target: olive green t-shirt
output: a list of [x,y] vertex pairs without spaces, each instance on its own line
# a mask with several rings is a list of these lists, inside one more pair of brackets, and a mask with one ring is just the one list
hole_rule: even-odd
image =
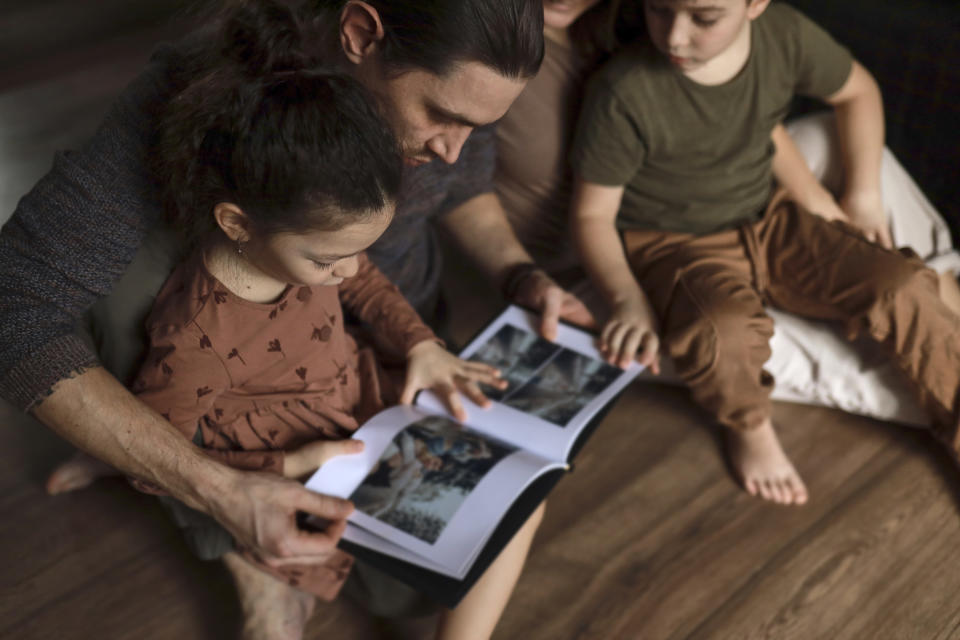
[[773,3],[751,26],[751,51],[744,67],[732,80],[717,86],[700,85],[686,77],[649,44],[642,43],[626,48],[590,79],[570,157],[574,170],[583,180],[609,186],[625,186],[624,198],[616,221],[619,229],[652,229],[706,234],[735,226],[760,215],[770,198],[772,185],[772,129],[785,118],[794,94],[825,98],[841,88],[852,70],[851,54],[811,21],[788,5]]

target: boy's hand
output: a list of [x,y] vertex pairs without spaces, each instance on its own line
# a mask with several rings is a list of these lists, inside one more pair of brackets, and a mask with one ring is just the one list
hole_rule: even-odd
[[659,342],[655,315],[648,301],[644,298],[637,298],[616,305],[600,336],[600,349],[609,362],[625,369],[636,356],[639,363],[650,368],[654,374],[659,374]]
[[467,416],[459,396],[461,392],[479,406],[486,407],[490,406],[490,402],[479,388],[479,382],[503,390],[509,384],[500,378],[500,372],[495,368],[487,364],[462,360],[431,340],[418,343],[407,354],[407,374],[404,388],[399,402],[411,405],[418,390],[427,388],[432,389],[445,399],[453,415],[460,421],[464,421]]
[[893,243],[889,228],[887,217],[883,205],[880,191],[868,191],[866,192],[852,192],[845,194],[840,204],[847,217],[850,224],[860,229],[870,241],[875,242],[886,248],[893,249]]
[[363,451],[365,445],[362,441],[350,439],[331,441],[320,440],[309,443],[294,451],[285,453],[283,460],[283,475],[288,478],[298,478],[316,470],[334,456],[355,454]]

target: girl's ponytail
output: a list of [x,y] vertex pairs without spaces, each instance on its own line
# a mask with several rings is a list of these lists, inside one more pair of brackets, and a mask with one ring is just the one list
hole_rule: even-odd
[[294,15],[288,8],[274,0],[244,0],[233,8],[225,17],[221,33],[221,54],[224,59],[232,61],[252,77],[263,77],[275,72],[298,71],[311,65],[305,53],[300,25]]
[[168,105],[157,136],[155,162],[169,219],[192,244],[200,241],[216,228],[211,209],[220,201],[238,204],[263,233],[310,228],[335,229],[382,210],[399,190],[401,159],[393,133],[380,117],[367,91],[354,78],[323,70],[316,59],[306,51],[302,24],[288,8],[275,0],[245,0],[235,5],[223,16],[215,43],[209,50],[212,59],[197,66],[202,69]]

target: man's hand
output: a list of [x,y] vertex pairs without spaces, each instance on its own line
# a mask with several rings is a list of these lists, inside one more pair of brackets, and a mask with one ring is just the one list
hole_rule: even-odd
[[839,204],[846,215],[850,224],[860,229],[869,240],[889,249],[893,249],[893,243],[886,214],[883,205],[881,194],[877,190],[846,193]]
[[[249,551],[265,564],[275,567],[305,564],[322,564],[333,554],[346,526],[346,519],[353,510],[353,504],[347,500],[319,494],[309,490],[297,482],[266,473],[237,472],[234,481],[222,491],[223,502],[210,506],[210,512],[233,536],[239,549]],[[296,518],[298,511],[315,516],[328,523],[323,531],[306,531],[297,527]]]
[[467,416],[459,395],[461,392],[480,407],[490,407],[490,403],[477,384],[485,384],[498,389],[505,389],[508,383],[500,378],[500,372],[488,364],[463,360],[452,354],[431,339],[417,344],[407,354],[408,362],[406,380],[399,402],[410,405],[419,389],[429,388],[437,393],[445,400],[454,416],[461,421],[466,420]]
[[556,338],[560,319],[587,328],[592,328],[596,326],[594,317],[584,304],[576,297],[563,289],[541,269],[534,269],[519,283],[510,301],[522,306],[539,311],[541,315],[540,331],[543,336],[551,341]]

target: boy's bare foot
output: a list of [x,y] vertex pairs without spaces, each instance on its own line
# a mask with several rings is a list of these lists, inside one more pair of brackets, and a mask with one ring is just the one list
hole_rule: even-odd
[[733,466],[740,477],[748,493],[779,504],[804,504],[808,498],[807,488],[782,448],[775,432],[771,421],[767,420],[760,427],[746,431],[728,430],[728,450]]
[[81,451],[77,451],[72,457],[58,466],[48,477],[46,483],[46,490],[49,495],[55,495],[81,489],[88,486],[100,477],[115,476],[121,475],[118,471],[109,465]]
[[305,626],[313,612],[316,603],[314,597],[290,586],[252,565],[235,552],[229,552],[223,558],[224,564],[233,576],[241,602],[244,618],[241,640],[302,640]]

